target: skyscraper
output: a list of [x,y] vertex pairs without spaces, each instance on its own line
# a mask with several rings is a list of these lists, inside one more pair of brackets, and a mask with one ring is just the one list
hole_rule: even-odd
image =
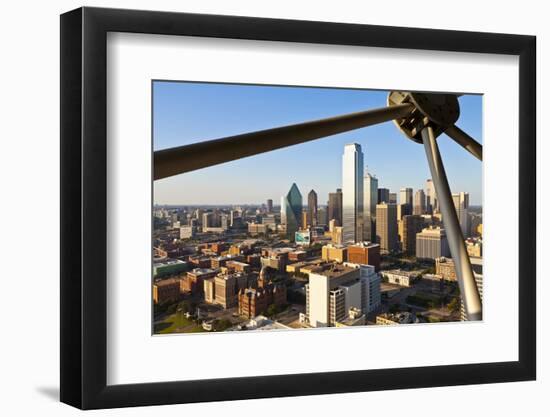
[[420,215],[425,214],[426,208],[426,202],[424,190],[420,189],[415,193],[414,197],[413,214],[416,215]]
[[401,188],[400,191],[400,199],[399,203],[402,204],[408,204],[411,208],[412,210],[413,196],[413,189],[411,188],[405,187],[407,188]]
[[267,199],[267,212],[270,213],[273,211],[273,200],[271,199]]
[[389,189],[385,188],[379,188],[378,191],[378,199],[377,204],[386,202],[384,203],[390,202],[390,193]]
[[433,182],[431,179],[427,179],[426,182],[426,209],[428,213],[429,214],[433,214],[433,213],[438,211],[437,196],[436,197],[435,187]]
[[377,236],[377,240],[380,245],[381,250],[390,252],[398,249],[397,211],[397,208],[395,204],[389,203],[384,203],[376,205],[376,215],[377,225],[376,230]]
[[363,234],[363,180],[362,176],[363,170],[363,153],[359,144],[355,143],[345,145],[344,149],[342,169],[343,195],[343,242],[358,242],[362,240]]
[[416,251],[416,235],[421,232],[424,226],[424,219],[419,215],[405,215],[401,221],[401,234],[402,248],[403,252],[411,255],[415,255]]
[[470,234],[469,221],[469,217],[468,213],[469,209],[469,193],[465,192],[458,193],[453,193],[452,195],[453,201],[460,225],[464,237],[468,237]]
[[397,194],[395,193],[390,192],[389,195],[389,203],[396,204],[397,204]]
[[318,205],[317,194],[313,189],[309,192],[308,197],[308,215],[309,225],[314,226],[316,226],[318,222]]
[[336,220],[336,226],[342,226],[342,189],[338,189],[333,193],[329,193],[328,210],[328,221],[332,220]]
[[302,196],[298,188],[295,183],[293,183],[287,195],[281,198],[281,223],[286,227],[286,234],[288,238],[293,239],[296,231],[298,230],[301,223],[302,205]]
[[375,230],[376,224],[376,208],[378,197],[378,181],[376,177],[365,171],[364,180],[364,202],[363,207],[364,213],[363,240],[368,241],[374,241],[376,236]]

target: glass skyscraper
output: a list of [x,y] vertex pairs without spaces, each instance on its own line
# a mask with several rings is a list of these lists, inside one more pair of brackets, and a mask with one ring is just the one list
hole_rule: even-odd
[[302,207],[302,196],[298,188],[295,183],[293,183],[287,195],[281,198],[281,222],[286,228],[287,237],[293,240],[296,232],[298,230],[301,223]]
[[354,143],[345,145],[344,150],[342,167],[343,219],[343,242],[360,242],[363,238],[363,155],[360,144]]

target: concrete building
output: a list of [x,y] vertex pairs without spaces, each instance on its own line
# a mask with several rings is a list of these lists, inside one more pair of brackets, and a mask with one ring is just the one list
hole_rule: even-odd
[[420,271],[407,271],[396,269],[394,270],[390,270],[382,271],[381,274],[383,278],[387,279],[388,283],[394,284],[406,287],[409,287],[420,275]]
[[429,227],[431,228],[426,228],[416,235],[416,257],[420,259],[430,259],[434,260],[443,256],[446,257],[450,257],[450,250],[444,229],[437,227]]
[[162,261],[153,263],[153,278],[159,278],[164,277],[172,275],[176,275],[181,273],[187,271],[188,267],[188,263],[177,259],[169,259]]
[[329,244],[322,247],[322,259],[328,261],[335,261],[341,263],[346,262],[348,257],[348,248],[342,245]]
[[377,237],[377,241],[380,245],[380,249],[383,251],[392,252],[398,250],[397,212],[396,205],[391,203],[381,203],[376,206],[376,213],[377,225],[376,229]]
[[196,232],[196,227],[194,226],[181,226],[180,229],[180,239],[190,239],[194,237]]
[[454,262],[452,258],[441,257],[436,259],[435,266],[435,273],[442,278],[447,281],[456,281],[457,279],[455,266]]
[[345,264],[328,264],[315,270],[309,274],[309,281],[306,285],[306,321],[312,327],[320,327],[335,326],[337,322],[345,322],[349,317],[350,309],[356,309],[365,314],[369,308],[369,277],[378,275],[371,266],[360,265],[344,263]]
[[345,145],[343,157],[342,170],[343,196],[343,241],[347,243],[361,241],[363,236],[363,206],[364,202],[363,193],[363,153],[359,144],[354,143]]
[[482,257],[483,250],[482,252],[483,243],[481,238],[468,238],[470,239],[466,239],[466,246],[468,254],[471,257]]
[[413,209],[413,213],[411,214],[418,215],[422,215],[426,213],[426,199],[424,191],[422,189],[418,189],[420,190],[417,190],[414,196]]
[[417,215],[405,215],[401,221],[399,226],[399,234],[402,245],[402,251],[410,255],[416,255],[416,235],[421,232],[424,226],[424,220],[421,216]]
[[169,302],[174,302],[179,300],[180,294],[180,279],[171,278],[169,279],[159,280],[154,282],[153,287],[153,300],[155,304],[163,304]]
[[347,251],[347,258],[348,262],[357,264],[370,265],[374,267],[376,272],[380,270],[380,245],[375,243],[367,242],[361,242],[356,244],[348,246]]
[[362,240],[373,241],[376,239],[376,208],[378,197],[378,179],[374,176],[367,172],[366,171],[364,176],[363,193],[364,197],[363,206],[363,211],[364,215],[363,220],[363,236]]
[[386,313],[376,316],[376,325],[384,325],[407,324],[411,324],[420,322],[418,318],[413,314],[409,312],[404,312],[395,314]]
[[207,268],[196,268],[191,271],[187,272],[186,276],[181,280],[180,285],[180,291],[183,293],[202,294],[204,290],[204,286],[203,284],[204,280],[214,277],[219,271],[213,269]]
[[331,239],[333,243],[338,245],[343,244],[343,227],[334,227],[331,235]]

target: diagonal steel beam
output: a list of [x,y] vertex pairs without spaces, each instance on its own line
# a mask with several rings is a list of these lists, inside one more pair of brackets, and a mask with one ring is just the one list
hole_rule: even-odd
[[407,103],[402,104],[302,123],[244,134],[158,151],[154,152],[154,181],[179,174],[286,147],[324,137],[404,117],[413,111],[414,105]]
[[455,124],[444,131],[447,136],[448,136],[481,161],[482,161],[482,145],[458,127]]
[[455,266],[457,278],[459,285],[463,302],[468,320],[481,320],[482,316],[482,305],[462,232],[452,198],[452,196],[435,136],[431,126],[427,126],[421,132],[423,142],[438,200],[451,253]]

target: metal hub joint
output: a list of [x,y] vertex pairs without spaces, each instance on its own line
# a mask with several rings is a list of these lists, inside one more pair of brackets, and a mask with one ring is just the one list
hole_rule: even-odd
[[424,128],[430,126],[436,137],[455,124],[459,117],[460,111],[457,96],[453,94],[439,94],[391,91],[388,97],[388,106],[392,106],[409,103],[414,105],[414,110],[406,117],[393,119],[396,126],[405,136],[414,141],[421,144],[423,143],[421,132]]

